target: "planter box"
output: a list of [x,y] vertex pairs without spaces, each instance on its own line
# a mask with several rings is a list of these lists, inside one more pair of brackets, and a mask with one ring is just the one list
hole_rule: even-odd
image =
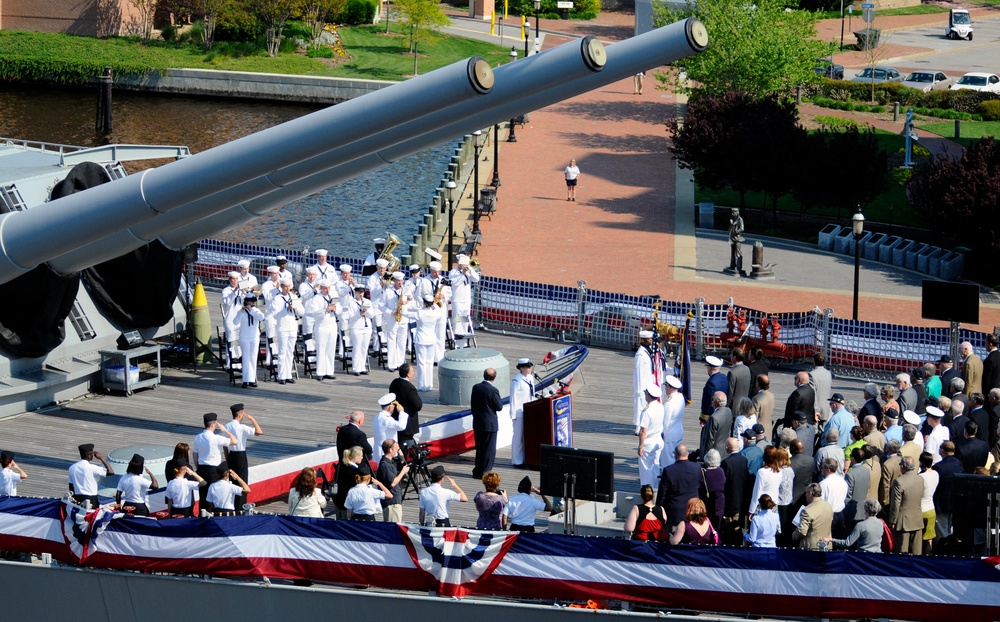
[[833,251],[839,254],[848,254],[848,250],[853,239],[854,234],[852,228],[843,228],[835,235],[833,242]]
[[934,255],[942,250],[938,247],[932,246],[927,246],[917,255],[916,270],[925,274],[930,274],[930,258]]
[[917,259],[919,254],[929,247],[928,244],[920,242],[921,243],[916,243],[907,250],[905,254],[904,267],[911,270],[918,270],[918,263]]
[[870,235],[862,247],[862,256],[866,259],[878,261],[879,259],[879,246],[885,242],[888,237],[888,235],[884,233],[875,233]]
[[895,236],[889,236],[878,248],[878,253],[877,260],[882,263],[889,264],[893,264],[893,252],[896,247],[904,241],[902,237],[893,235]]
[[940,278],[949,281],[958,281],[962,279],[964,268],[964,255],[959,253],[953,253],[952,256],[941,259],[940,274]]
[[[858,242],[862,258],[864,254],[865,245],[868,239],[872,237],[872,232],[864,232]],[[852,236],[848,244],[847,255],[853,256],[855,252],[855,240],[852,231]]]
[[892,265],[899,267],[906,267],[906,255],[916,242],[903,239],[892,249]]
[[929,257],[928,272],[931,276],[940,277],[942,261],[946,258],[954,254],[953,251],[942,249]]

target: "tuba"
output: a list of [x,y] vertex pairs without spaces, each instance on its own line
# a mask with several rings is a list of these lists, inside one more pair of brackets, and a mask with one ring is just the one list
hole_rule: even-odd
[[391,233],[387,232],[386,237],[386,242],[384,247],[378,258],[387,260],[389,263],[387,269],[387,273],[391,273],[398,270],[401,266],[400,260],[393,255],[392,251],[399,246],[403,242],[398,237]]

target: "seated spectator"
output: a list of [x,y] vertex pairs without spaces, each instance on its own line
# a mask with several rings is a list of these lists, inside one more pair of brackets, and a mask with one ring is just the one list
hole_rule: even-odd
[[707,510],[700,498],[693,498],[688,501],[686,519],[678,524],[670,538],[670,544],[715,545],[719,544],[719,536],[711,522],[707,517]]
[[508,503],[508,499],[505,490],[498,490],[501,479],[497,472],[489,471],[481,478],[486,490],[478,492],[474,498],[474,503],[478,512],[476,528],[483,530],[502,530],[506,528],[506,517],[502,513]]
[[854,549],[869,552],[881,552],[882,539],[885,528],[883,521],[877,517],[882,508],[881,504],[876,499],[867,499],[864,504],[865,519],[855,524],[851,533],[845,539],[838,539],[828,538],[835,548]]
[[323,518],[323,510],[327,504],[327,498],[317,486],[317,471],[311,467],[305,467],[293,482],[292,487],[288,494],[289,516]]
[[776,538],[780,530],[780,522],[776,505],[769,495],[763,494],[758,501],[759,511],[751,518],[749,530],[745,537],[746,541],[754,548],[776,548]]
[[666,530],[667,521],[665,509],[660,506],[656,506],[654,502],[654,492],[651,486],[645,484],[640,491],[642,502],[634,505],[625,521],[624,531],[631,535],[631,539],[646,541],[652,540],[665,541],[669,540],[669,534]]

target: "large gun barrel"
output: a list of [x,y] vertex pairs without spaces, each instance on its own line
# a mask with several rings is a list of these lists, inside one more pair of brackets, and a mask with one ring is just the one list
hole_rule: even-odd
[[[354,116],[344,115],[338,124],[331,124],[331,148],[310,158],[296,160],[274,157],[281,165],[263,174],[193,200],[93,242],[49,260],[49,265],[58,272],[69,273],[128,252],[156,238],[175,249],[242,224],[268,211],[428,147],[537,108],[554,103],[705,49],[707,34],[699,21],[690,19],[609,46],[606,50],[594,39],[589,37],[495,69],[488,94],[455,102],[449,108],[423,114],[395,124],[385,124],[365,136],[346,142],[340,141],[339,125],[354,123]],[[409,109],[413,94],[410,88],[394,106]],[[357,103],[394,90],[397,85],[352,101]],[[362,106],[373,117],[373,103]],[[0,264],[0,283],[5,277]],[[347,104],[341,104],[328,110],[335,110]]]
[[371,135],[487,94],[493,86],[494,74],[485,59],[472,58],[393,86],[231,142],[175,162],[49,202],[42,207],[0,215],[0,283],[4,283],[50,259],[94,242],[106,239],[109,231],[116,231],[163,214],[218,192],[220,188],[240,188],[239,201],[246,201],[281,187],[268,181],[266,175],[281,167],[301,162]]

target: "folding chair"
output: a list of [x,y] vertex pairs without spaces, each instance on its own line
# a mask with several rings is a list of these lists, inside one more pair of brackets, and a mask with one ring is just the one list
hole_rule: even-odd
[[227,369],[230,382],[235,385],[238,379],[242,383],[242,353],[239,341],[235,342],[230,342],[227,349],[228,359]]
[[375,325],[375,338],[372,339],[372,347],[374,348],[378,363],[377,364],[384,369],[387,369],[387,349],[386,336],[381,325]]
[[317,356],[315,340],[312,333],[302,336],[302,351],[303,372],[306,377],[312,378],[315,372],[317,360]]

